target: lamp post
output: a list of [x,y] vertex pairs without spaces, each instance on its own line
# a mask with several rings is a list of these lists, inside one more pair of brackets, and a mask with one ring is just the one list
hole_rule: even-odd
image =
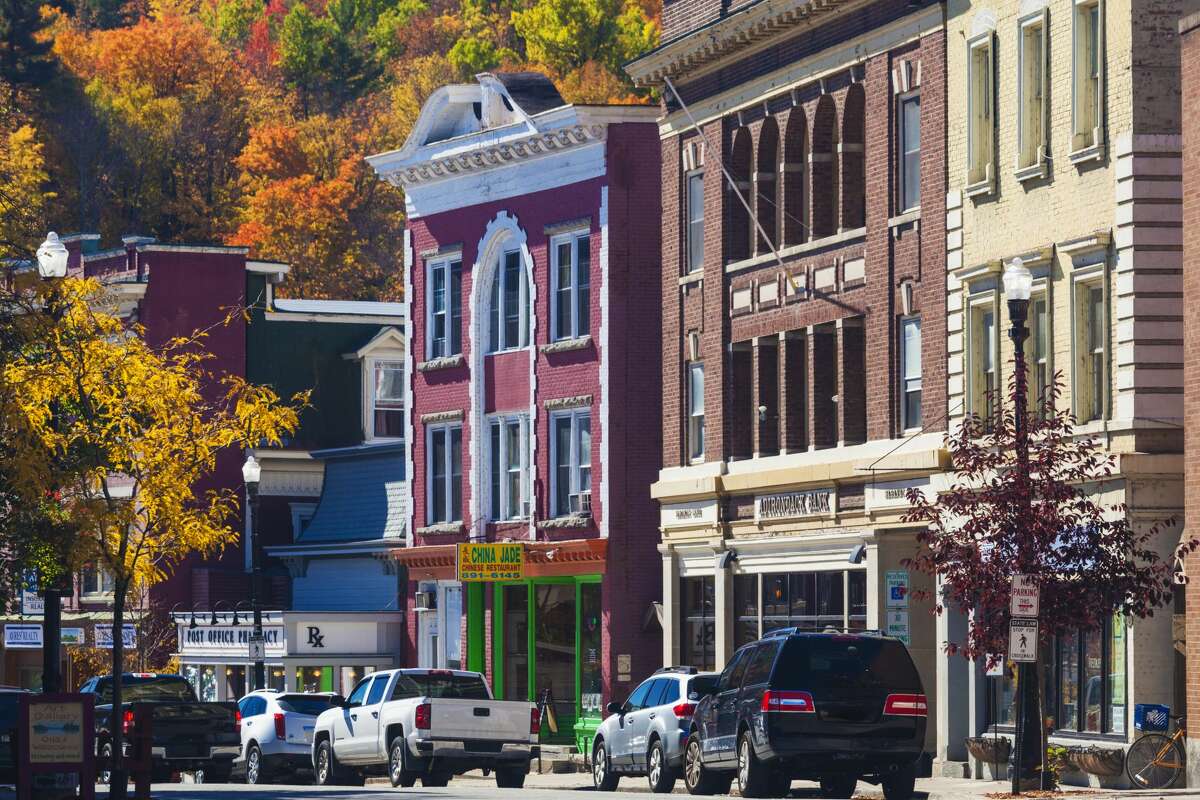
[[[48,583],[39,575],[39,585],[44,601],[43,630],[43,665],[42,688],[45,693],[55,693],[61,691],[61,588],[59,584],[60,576],[56,576]],[[56,289],[53,281],[61,279],[67,274],[69,253],[55,232],[50,232],[36,251],[37,270],[41,279],[48,282],[50,289],[45,310],[52,319],[57,321],[59,310],[56,300]]]
[[[262,612],[260,599],[261,585],[261,551],[258,521],[259,515],[258,498],[259,483],[261,475],[261,467],[251,452],[242,466],[242,473],[250,505],[251,567],[251,604],[253,616],[253,641],[263,642]],[[261,690],[265,688],[265,671],[260,649],[255,654],[253,678],[254,690]]]
[[[1018,526],[1026,525],[1031,518],[1032,510],[1029,481],[1028,422],[1026,366],[1024,346],[1030,332],[1026,325],[1032,285],[1032,275],[1020,258],[1014,258],[1004,270],[1003,281],[1011,325],[1009,335],[1014,347],[1014,434],[1018,474],[1025,485],[1019,501],[1020,506],[1015,516]],[[1022,783],[1035,779],[1042,784],[1045,772],[1041,769],[1042,755],[1042,727],[1036,662],[1018,662],[1017,667],[1018,689],[1017,721],[1014,764],[1011,789],[1014,794],[1020,792]],[[1031,573],[1035,565],[1029,564],[1027,554],[1018,552],[1015,573]]]

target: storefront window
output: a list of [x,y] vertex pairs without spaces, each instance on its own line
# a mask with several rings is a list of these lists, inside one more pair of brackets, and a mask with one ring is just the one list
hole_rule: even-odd
[[866,589],[866,574],[864,570],[782,573],[756,575],[739,575],[734,577],[735,647],[753,641],[773,630],[788,627],[819,630],[827,627],[865,629],[867,608]]
[[583,583],[580,587],[581,606],[580,619],[581,624],[580,641],[581,707],[583,715],[598,716],[602,714],[602,701],[603,681],[600,655],[602,648],[602,623],[601,583]]
[[285,691],[285,669],[281,666],[268,666],[266,669],[266,681],[268,688],[281,692]]
[[683,664],[694,666],[703,671],[715,671],[715,584],[713,576],[680,578],[680,589],[683,599],[682,639],[680,643],[680,653]]
[[226,699],[235,701],[241,698],[247,692],[247,667],[243,665],[230,665],[225,667]]
[[1059,686],[1058,696],[1059,728],[1073,730],[1078,728],[1078,672],[1079,662],[1078,655],[1079,637],[1077,632],[1059,638],[1058,646],[1058,664]]
[[987,700],[989,724],[1004,726],[1011,726],[1015,724],[1015,706],[1017,674],[1014,662],[1005,660],[998,665],[1004,674],[987,677],[987,683],[990,693]]
[[205,702],[215,702],[217,699],[217,670],[215,665],[208,664],[204,665],[200,665],[198,671],[197,694],[200,701]]
[[757,640],[760,621],[756,600],[758,593],[758,575],[739,575],[734,577],[734,592],[735,626],[734,645],[736,649],[743,645]]
[[559,732],[566,730],[574,724],[576,691],[575,674],[575,643],[576,599],[574,583],[534,585],[536,607],[535,652],[536,665],[535,676],[535,699],[540,699],[546,691],[552,699]]
[[522,584],[503,587],[503,601],[504,619],[503,638],[504,658],[503,675],[504,699],[509,700],[529,700],[528,669],[528,587]]
[[442,612],[444,616],[444,668],[456,670],[462,669],[461,642],[462,596],[462,586],[445,586],[442,607]]
[[866,629],[867,623],[867,603],[866,572],[862,570],[848,571],[845,576],[847,580],[849,613],[847,627],[851,629]]
[[374,671],[374,668],[362,666],[343,666],[339,668],[340,676],[339,688],[335,690],[344,696],[348,696],[359,679],[368,674]]
[[1054,695],[1057,700],[1057,720],[1059,729],[1087,733],[1124,733],[1126,725],[1125,675],[1126,671],[1126,636],[1123,619],[1116,617],[1099,629],[1060,636],[1055,645]]
[[295,685],[297,690],[303,692],[334,692],[334,668],[330,666],[298,666],[295,670]]
[[1115,734],[1124,734],[1126,729],[1126,692],[1125,685],[1126,663],[1126,636],[1124,621],[1121,616],[1115,615],[1111,623],[1110,648],[1108,662],[1109,678],[1108,682],[1109,692],[1108,730]]

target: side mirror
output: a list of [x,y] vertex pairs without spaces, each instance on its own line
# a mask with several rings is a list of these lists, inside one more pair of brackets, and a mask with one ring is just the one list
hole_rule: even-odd
[[623,704],[615,701],[610,701],[606,706],[606,711],[612,714],[621,714],[623,709]]
[[335,694],[330,697],[331,707],[345,707],[347,701],[341,694]]

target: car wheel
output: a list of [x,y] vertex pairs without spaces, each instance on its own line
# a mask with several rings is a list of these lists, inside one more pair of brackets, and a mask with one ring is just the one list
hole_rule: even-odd
[[421,778],[423,788],[439,788],[447,786],[450,780],[450,775],[443,773],[438,773],[434,774],[427,774]]
[[668,765],[661,741],[656,739],[652,744],[647,755],[647,775],[651,791],[655,793],[670,793],[673,789],[677,777],[674,770]]
[[852,798],[857,785],[858,777],[852,776],[835,776],[820,779],[820,790],[822,798]]
[[912,800],[915,788],[915,766],[910,764],[893,773],[883,777],[881,783],[886,800]]
[[728,773],[715,772],[705,767],[702,762],[702,751],[699,736],[693,732],[687,741],[684,757],[684,778],[685,786],[691,795],[703,795],[724,794],[728,792],[733,776]]
[[193,777],[193,784],[202,784],[206,783],[206,771],[202,768],[196,770],[192,773]]
[[509,767],[511,768],[498,768],[495,773],[497,788],[505,788],[519,789],[524,786],[525,778],[527,773],[525,769]]
[[314,780],[317,785],[326,786],[334,785],[334,768],[332,748],[328,740],[324,740],[319,744],[316,752],[314,772]]
[[111,743],[105,743],[102,747],[100,753],[100,760],[105,766],[98,771],[97,776],[98,782],[105,785],[109,784],[111,780],[111,770],[113,750]]
[[767,765],[760,761],[754,751],[753,745],[748,731],[744,731],[739,738],[737,754],[737,779],[741,795],[746,798],[756,798],[765,797],[770,793],[771,779],[770,771]]
[[409,788],[415,785],[418,776],[416,772],[405,769],[405,743],[403,737],[396,737],[392,740],[389,752],[389,778],[393,787]]
[[257,745],[251,744],[247,750],[246,756],[245,777],[247,784],[259,784],[263,778],[263,772],[262,755],[261,751]]
[[780,769],[776,768],[771,774],[771,783],[770,792],[773,797],[786,797],[790,794],[792,779],[791,774]]
[[592,769],[594,785],[597,790],[609,792],[616,790],[620,777],[612,772],[605,743],[602,739],[598,739],[593,749]]

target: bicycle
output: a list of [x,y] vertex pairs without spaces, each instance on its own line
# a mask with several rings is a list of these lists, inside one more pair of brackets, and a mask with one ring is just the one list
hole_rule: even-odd
[[1148,733],[1137,739],[1127,752],[1125,758],[1125,770],[1134,788],[1165,789],[1174,785],[1186,768],[1185,752],[1186,730],[1183,717],[1172,717],[1176,722],[1176,732],[1170,736],[1159,733]]

